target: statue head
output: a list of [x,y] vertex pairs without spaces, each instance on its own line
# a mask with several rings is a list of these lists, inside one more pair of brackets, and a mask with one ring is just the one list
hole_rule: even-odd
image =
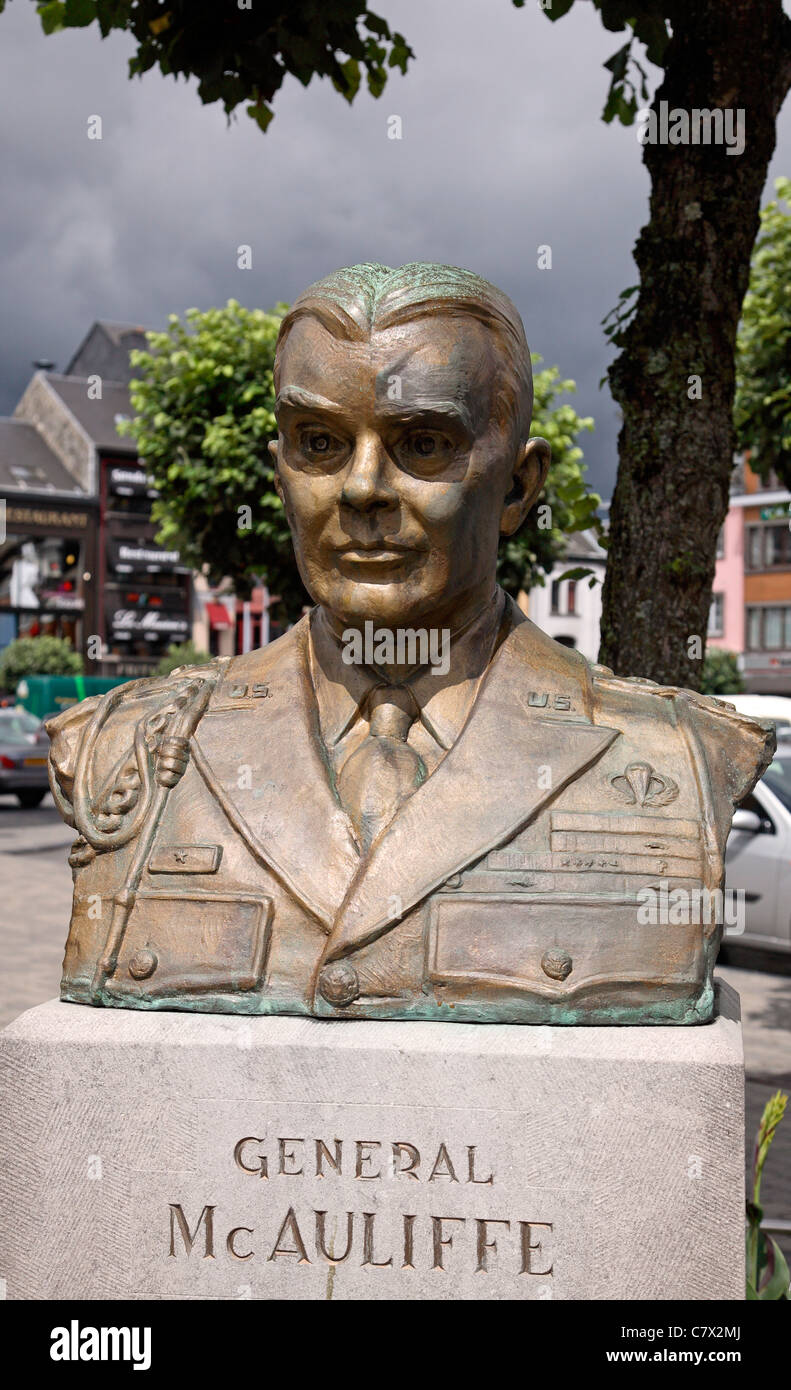
[[547,441],[529,438],[532,398],[530,355],[518,311],[502,292],[469,271],[443,265],[415,264],[395,269],[366,263],[338,271],[309,287],[296,301],[279,329],[274,375],[279,438],[272,446],[277,484],[292,532],[300,573],[308,591],[343,627],[370,620],[392,627],[412,624],[458,626],[493,594],[499,537],[515,533],[541,490],[551,456]]

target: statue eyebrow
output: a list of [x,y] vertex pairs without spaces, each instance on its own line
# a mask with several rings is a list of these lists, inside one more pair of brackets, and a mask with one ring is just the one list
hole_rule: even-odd
[[286,386],[277,394],[275,410],[284,407],[319,410],[339,415],[344,413],[339,405],[320,395],[308,391],[298,386]]
[[461,425],[467,434],[474,437],[474,429],[471,415],[465,405],[457,401],[417,400],[384,400],[377,403],[378,413],[408,422],[432,417]]
[[[459,424],[468,436],[474,437],[475,432],[471,414],[464,404],[450,400],[384,400],[377,401],[377,410],[380,415],[407,423],[421,419],[433,418]],[[327,398],[298,386],[286,386],[278,393],[275,409],[306,409],[345,418],[346,414],[342,407]]]

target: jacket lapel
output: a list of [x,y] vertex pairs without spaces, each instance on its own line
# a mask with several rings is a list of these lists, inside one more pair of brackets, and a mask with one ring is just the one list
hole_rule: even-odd
[[[512,838],[560,789],[599,759],[618,735],[617,729],[593,725],[589,720],[590,696],[587,664],[545,637],[529,621],[513,629],[497,654],[461,736],[431,777],[408,799],[374,846],[351,882],[327,943],[325,959],[336,959],[377,938],[450,877]],[[547,706],[540,703],[549,686]]]
[[273,646],[234,660],[199,726],[192,745],[197,769],[238,833],[260,861],[270,868],[302,905],[329,928],[359,861],[349,822],[333,794],[328,771],[321,758],[321,747],[306,658],[307,623],[303,621]]

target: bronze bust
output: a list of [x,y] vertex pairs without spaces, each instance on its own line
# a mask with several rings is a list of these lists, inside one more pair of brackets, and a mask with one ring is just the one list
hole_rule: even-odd
[[498,539],[517,530],[539,494],[551,459],[547,442],[529,436],[532,402],[530,360],[520,315],[502,292],[467,271],[435,265],[360,266],[339,271],[307,289],[281,324],[275,371],[279,436],[272,450],[302,578],[317,606],[287,634],[264,649],[128,684],[52,719],[51,785],[57,806],[79,835],[73,848],[74,900],[62,982],[62,999],[105,1006],[356,1018],[578,1024],[699,1023],[713,1014],[712,968],[722,928],[715,914],[645,924],[639,911],[646,892],[662,887],[694,899],[723,887],[723,853],[734,805],[765,770],[774,744],[770,729],[707,697],[611,674],[540,632],[495,584]]

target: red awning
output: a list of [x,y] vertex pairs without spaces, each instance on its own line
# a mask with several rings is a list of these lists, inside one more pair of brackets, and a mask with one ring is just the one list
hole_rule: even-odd
[[206,606],[206,613],[211,630],[225,630],[230,629],[232,625],[232,621],[226,608],[223,604],[214,602],[208,602]]

